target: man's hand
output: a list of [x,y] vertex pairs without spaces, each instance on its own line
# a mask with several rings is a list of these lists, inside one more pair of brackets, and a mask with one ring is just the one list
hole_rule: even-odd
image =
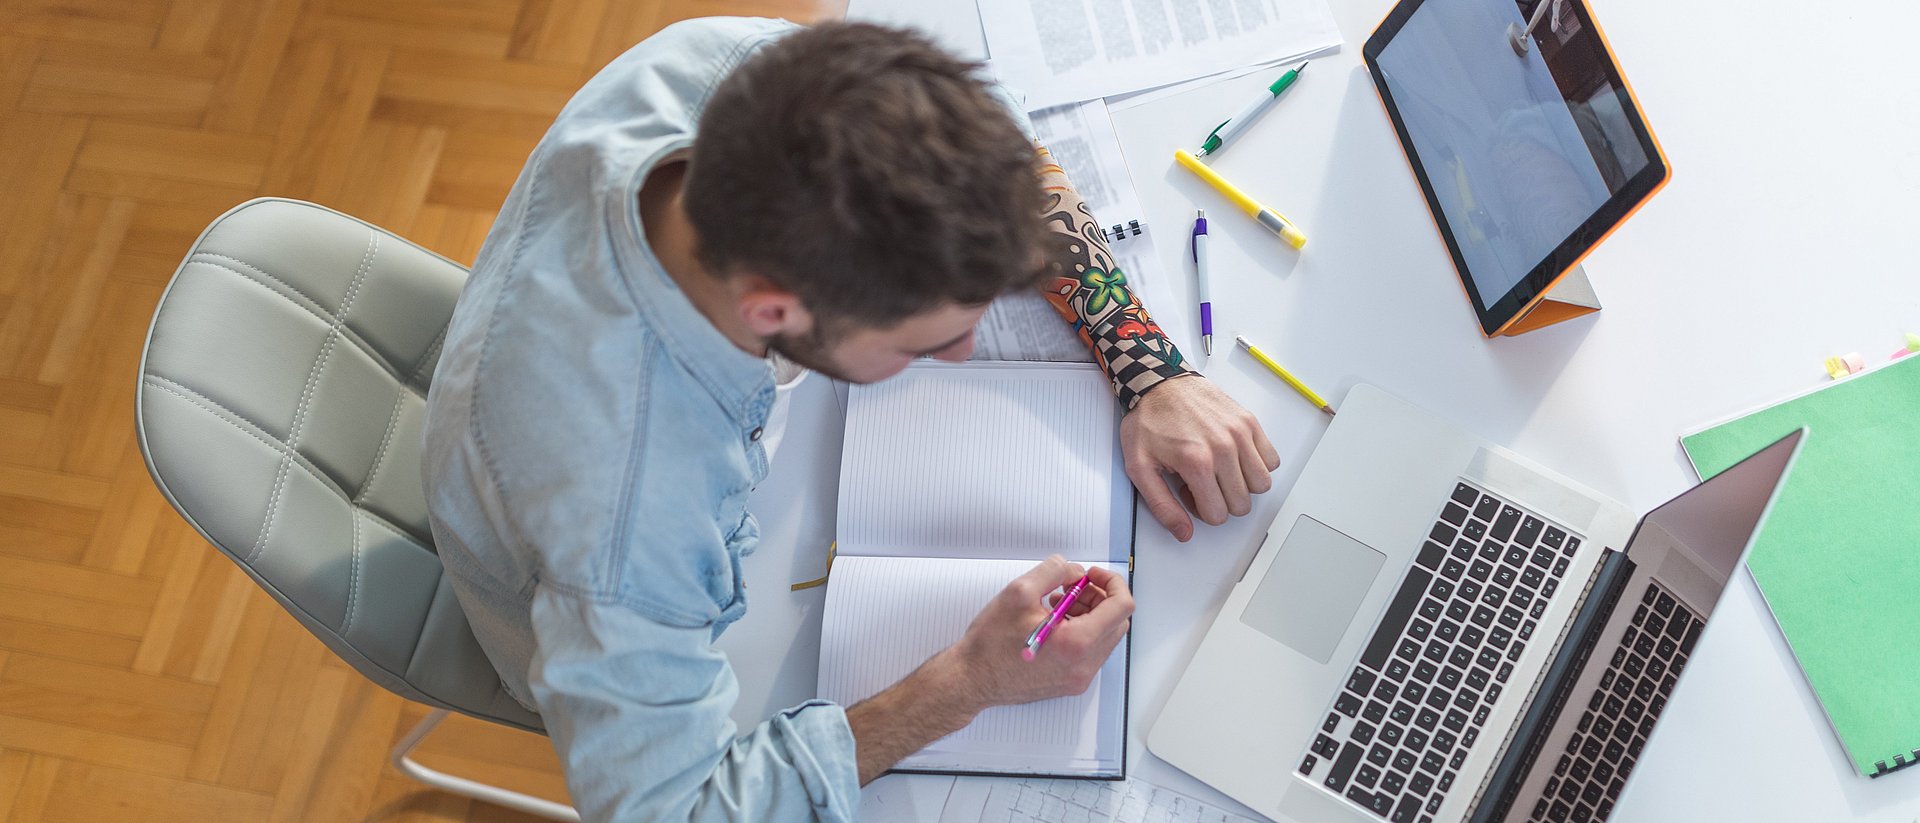
[[1205,378],[1197,375],[1165,381],[1148,392],[1123,420],[1120,432],[1126,470],[1154,517],[1182,543],[1192,538],[1194,523],[1174,495],[1162,474],[1177,474],[1185,484],[1183,495],[1194,512],[1206,523],[1220,525],[1230,516],[1246,515],[1251,509],[1251,496],[1271,489],[1271,472],[1279,467],[1279,458],[1256,418]]
[[[960,641],[931,658],[900,683],[846,710],[856,742],[856,758],[862,785],[872,781],[904,757],[961,728],[986,708],[1083,693],[1129,628],[1134,602],[1123,578],[1100,567],[1086,570],[1055,555],[1007,585],[975,618]],[[1030,632],[1050,615],[1063,587],[1075,583],[1084,572],[1090,584],[1032,661],[1023,660],[1021,651]]]
[[[1098,566],[1087,570],[1054,555],[1005,587],[974,619],[964,636],[951,650],[963,664],[970,695],[982,707],[1023,703],[1084,692],[1127,631],[1134,603],[1123,578]],[[1084,573],[1091,579],[1077,606],[1057,625],[1032,662],[1023,659],[1020,653],[1029,634],[1049,617],[1063,587],[1071,587]]]

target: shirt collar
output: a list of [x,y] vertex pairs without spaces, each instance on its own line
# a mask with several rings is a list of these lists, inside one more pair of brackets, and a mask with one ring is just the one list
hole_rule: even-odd
[[647,175],[664,159],[693,145],[688,137],[667,144],[640,164],[624,186],[614,187],[610,195],[620,200],[609,213],[620,218],[622,225],[610,227],[622,273],[635,289],[639,308],[652,330],[658,334],[669,354],[713,396],[743,428],[759,427],[764,421],[774,395],[774,370],[770,361],[741,350],[705,317],[666,272],[645,238],[638,208],[638,192]]

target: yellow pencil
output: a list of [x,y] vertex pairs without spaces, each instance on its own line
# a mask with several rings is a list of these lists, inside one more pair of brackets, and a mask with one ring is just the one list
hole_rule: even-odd
[[1301,395],[1330,417],[1336,413],[1328,402],[1266,354],[1252,344],[1243,336],[1236,335],[1236,341],[1239,346],[1245,349],[1259,362],[1278,376]]

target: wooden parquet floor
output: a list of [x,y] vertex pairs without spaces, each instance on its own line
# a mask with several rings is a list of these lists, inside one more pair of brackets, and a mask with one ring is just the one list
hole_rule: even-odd
[[[211,218],[251,196],[280,195],[317,201],[392,229],[456,260],[470,262],[529,149],[576,87],[623,49],[679,18],[718,14],[768,15],[808,21],[841,14],[845,0],[0,0],[0,823],[227,821],[510,821],[527,817],[424,789],[387,767],[384,754],[426,710],[379,689],[337,660],[173,513],[150,483],[132,434],[136,364],[153,307],[184,252]],[[437,731],[419,758],[432,767],[564,800],[555,758],[545,738],[458,718]]]

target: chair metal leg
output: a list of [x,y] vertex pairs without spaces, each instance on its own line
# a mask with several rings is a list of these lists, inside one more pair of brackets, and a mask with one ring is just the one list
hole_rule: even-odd
[[410,756],[427,735],[449,715],[448,710],[436,709],[423,718],[391,752],[391,761],[395,768],[413,779],[442,791],[505,807],[551,820],[578,823],[581,819],[577,811],[570,806],[444,773],[421,765]]

